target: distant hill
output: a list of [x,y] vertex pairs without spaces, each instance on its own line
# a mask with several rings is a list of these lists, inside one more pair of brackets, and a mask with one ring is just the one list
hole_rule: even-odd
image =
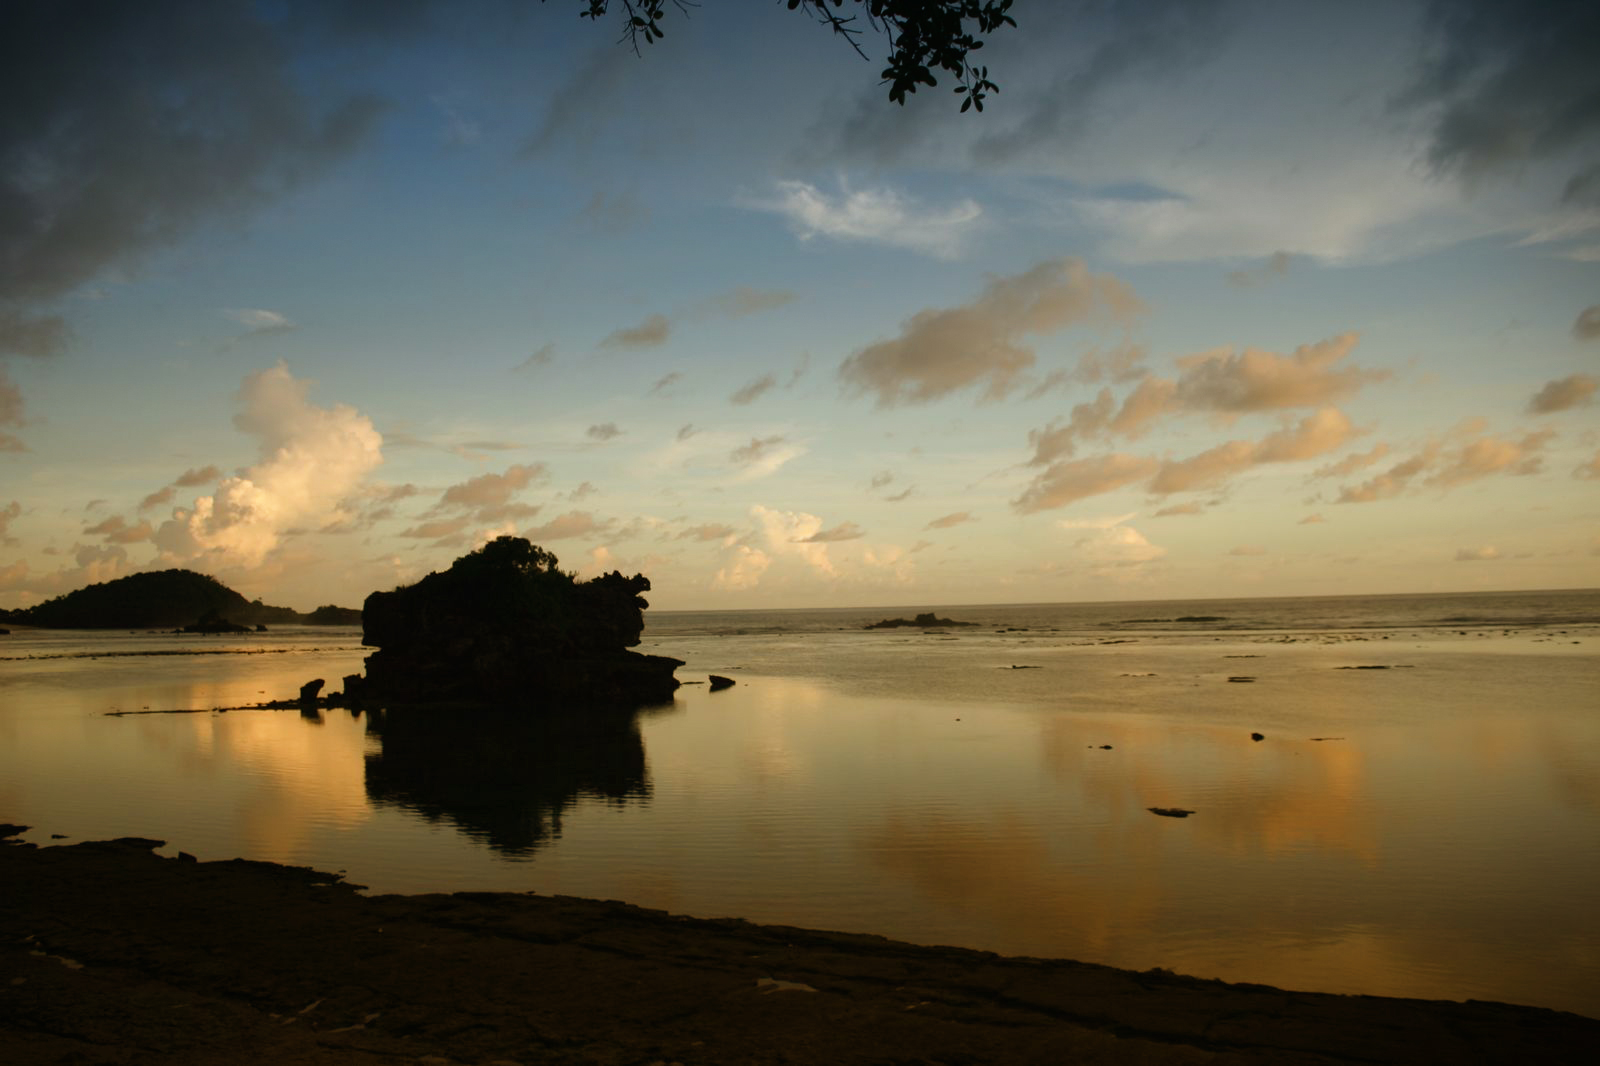
[[136,574],[80,589],[26,609],[11,611],[4,616],[13,623],[52,628],[174,628],[190,625],[209,613],[239,625],[278,624],[360,624],[360,610],[327,606],[305,615],[290,608],[265,605],[259,600],[251,601],[209,576],[181,569]]

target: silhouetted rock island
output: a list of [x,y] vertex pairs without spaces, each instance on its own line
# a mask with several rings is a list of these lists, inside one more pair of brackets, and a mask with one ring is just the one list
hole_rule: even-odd
[[880,629],[906,627],[930,628],[935,627],[960,627],[977,625],[977,623],[958,621],[947,618],[941,618],[931,612],[916,615],[914,619],[887,619],[864,626],[865,629]]
[[[251,601],[210,576],[182,569],[138,573],[111,581],[94,584],[25,609],[1,613],[10,622],[48,628],[87,629],[183,629],[187,632],[239,632],[269,624],[360,624],[360,611],[326,605],[307,615],[289,608],[266,605],[259,599]],[[195,626],[211,626],[215,621],[232,628],[191,628]]]
[[670,701],[679,683],[672,673],[683,661],[628,651],[639,643],[649,579],[612,572],[582,583],[558,568],[556,556],[522,538],[503,536],[411,586],[369,595],[363,608],[364,644],[379,649],[367,657],[365,678],[346,678],[346,700],[366,704],[490,706],[550,711],[632,706]]
[[181,627],[181,632],[186,633],[213,635],[252,632],[252,627],[231,622],[222,616],[219,612],[212,610],[205,613],[194,623]]

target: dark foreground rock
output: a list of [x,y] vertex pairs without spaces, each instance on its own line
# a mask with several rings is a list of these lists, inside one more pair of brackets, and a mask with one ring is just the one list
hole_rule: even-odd
[[934,612],[917,614],[914,619],[886,619],[866,625],[863,629],[879,629],[905,627],[933,628],[944,627],[962,627],[973,626],[978,623],[960,621],[938,617]]
[[7,1064],[177,1062],[196,1064],[603,1063],[1505,1063],[1593,1061],[1600,1044],[1600,1021],[1525,1007],[1314,994],[955,949],[918,947],[874,937],[684,918],[610,902],[490,893],[365,898],[330,874],[245,861],[185,862],[153,855],[154,840],[129,840],[60,847],[0,846],[0,1056]]
[[347,678],[346,701],[379,705],[469,705],[550,710],[580,710],[598,705],[637,705],[669,701],[678,685],[673,673],[680,660],[628,651],[640,642],[649,579],[613,572],[582,583],[558,568],[555,556],[521,538],[502,537],[409,587],[369,595],[363,609],[363,643],[379,649],[366,659],[366,677],[351,692]]

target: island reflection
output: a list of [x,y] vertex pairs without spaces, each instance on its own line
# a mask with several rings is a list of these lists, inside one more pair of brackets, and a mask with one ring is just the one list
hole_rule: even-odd
[[530,716],[527,711],[487,709],[445,712],[435,709],[392,709],[368,714],[367,734],[381,745],[365,755],[365,788],[373,805],[416,812],[431,822],[450,822],[466,835],[507,856],[526,856],[560,836],[562,816],[583,797],[600,798],[613,805],[649,804],[651,788],[637,711]]

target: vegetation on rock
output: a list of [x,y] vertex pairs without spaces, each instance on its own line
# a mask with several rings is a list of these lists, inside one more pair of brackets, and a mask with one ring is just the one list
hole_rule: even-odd
[[29,608],[11,611],[4,616],[13,623],[50,628],[95,629],[186,628],[209,616],[242,627],[272,624],[357,624],[361,620],[358,610],[325,606],[306,616],[290,608],[265,605],[259,599],[251,601],[210,576],[181,568],[141,573],[79,589]]

